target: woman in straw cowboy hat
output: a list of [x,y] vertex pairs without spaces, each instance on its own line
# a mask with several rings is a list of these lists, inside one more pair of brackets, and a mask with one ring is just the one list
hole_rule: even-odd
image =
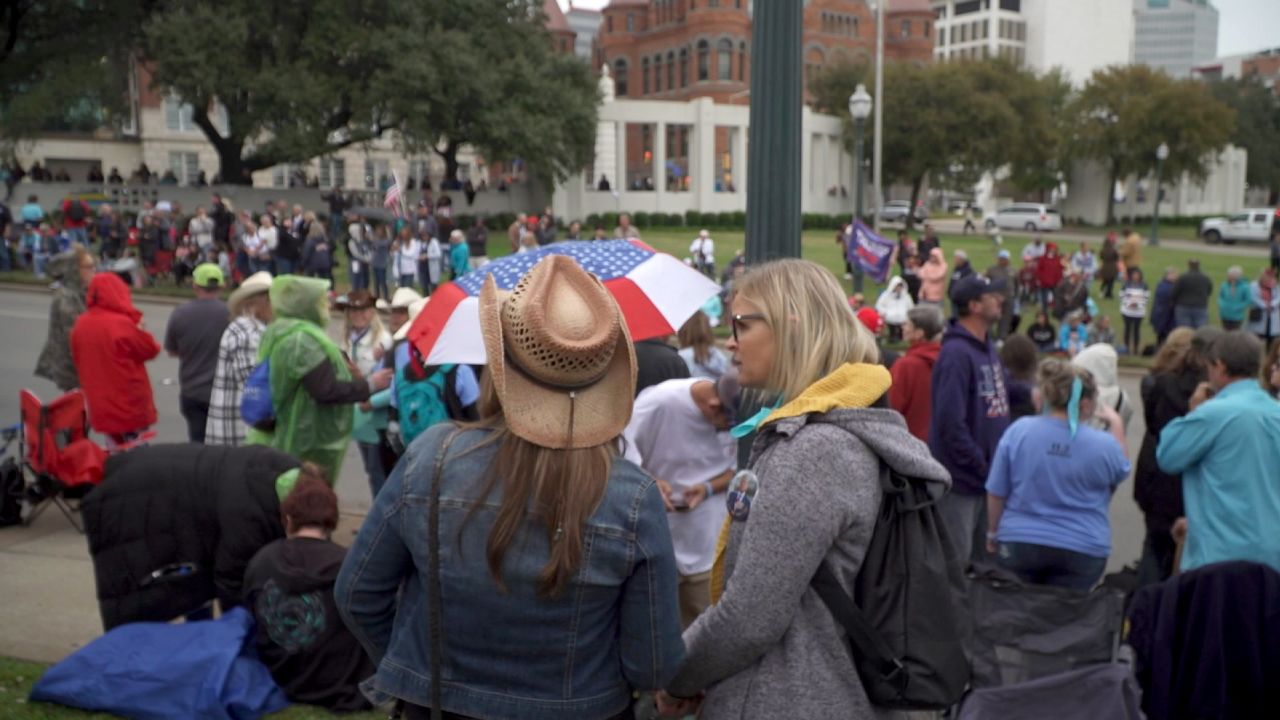
[[683,633],[688,653],[675,679],[658,696],[660,709],[670,714],[693,711],[702,692],[701,719],[786,717],[816,720],[874,717],[874,713],[850,657],[845,633],[810,584],[820,566],[826,566],[849,593],[867,550],[883,494],[879,482],[881,462],[907,476],[949,486],[948,472],[932,458],[924,443],[910,434],[901,415],[887,408],[882,399],[890,385],[890,373],[879,365],[875,339],[855,317],[836,278],[824,268],[803,260],[780,260],[757,266],[737,282],[730,318],[734,338],[728,344],[742,386],[780,396],[779,402],[735,428],[734,435],[756,432],[748,468],[734,478],[726,501],[731,511],[720,536],[711,582],[713,604]]
[[210,399],[210,403],[205,435],[205,445],[244,445],[248,429],[241,418],[240,407],[242,394],[247,378],[258,362],[257,355],[262,334],[272,319],[272,310],[269,296],[272,280],[270,273],[263,271],[250,276],[229,296],[227,304],[232,320],[221,337]]
[[666,683],[682,656],[675,564],[660,491],[650,476],[618,455],[618,440],[631,414],[636,360],[617,304],[601,284],[568,257],[552,256],[540,261],[508,295],[488,279],[480,297],[481,324],[488,361],[479,422],[459,427],[448,423],[434,426],[412,443],[375,502],[340,572],[335,595],[344,618],[379,666],[366,688],[374,701],[403,700],[408,718],[434,717],[626,718],[633,688],[653,689]]

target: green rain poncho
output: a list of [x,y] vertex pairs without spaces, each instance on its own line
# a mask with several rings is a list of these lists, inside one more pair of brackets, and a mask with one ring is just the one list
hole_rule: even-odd
[[259,348],[259,362],[269,359],[271,392],[276,418],[274,432],[250,430],[249,442],[267,445],[320,466],[331,484],[335,484],[351,436],[353,413],[350,404],[320,404],[306,392],[301,379],[323,362],[331,363],[338,381],[350,381],[351,375],[338,347],[325,333],[328,322],[328,281],[287,275],[275,279],[269,292],[275,319],[265,330]]

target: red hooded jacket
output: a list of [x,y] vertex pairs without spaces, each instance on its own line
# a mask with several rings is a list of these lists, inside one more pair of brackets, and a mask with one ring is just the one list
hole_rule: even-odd
[[890,405],[904,416],[910,433],[923,441],[928,442],[931,413],[931,381],[933,368],[942,346],[936,340],[913,344],[905,354],[894,363],[891,369],[892,383],[889,393]]
[[1064,272],[1063,260],[1055,243],[1047,243],[1045,254],[1038,259],[1037,268],[1037,279],[1040,288],[1054,289],[1061,282]]
[[107,435],[120,435],[143,430],[155,424],[157,419],[152,390],[145,363],[158,355],[162,348],[150,334],[138,325],[143,315],[132,305],[129,287],[117,276],[110,273],[94,275],[86,295],[87,310],[77,320],[71,332],[72,356],[88,406],[90,424],[94,430]]

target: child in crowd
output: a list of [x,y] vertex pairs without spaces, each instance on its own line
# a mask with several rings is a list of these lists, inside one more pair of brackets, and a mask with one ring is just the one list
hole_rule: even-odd
[[1110,322],[1109,317],[1105,315],[1096,315],[1088,329],[1089,345],[1098,344],[1115,345],[1115,334]]
[[1064,326],[1060,329],[1058,349],[1073,358],[1077,353],[1089,344],[1088,327],[1082,323],[1083,315],[1080,311],[1073,311],[1066,316]]
[[1044,353],[1053,351],[1056,347],[1058,336],[1046,313],[1042,310],[1036,314],[1034,323],[1029,326],[1026,333],[1035,345],[1038,352]]

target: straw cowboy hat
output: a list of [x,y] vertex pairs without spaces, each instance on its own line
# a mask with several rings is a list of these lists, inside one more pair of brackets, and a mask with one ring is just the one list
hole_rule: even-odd
[[405,339],[414,322],[420,313],[427,305],[430,299],[431,298],[420,298],[408,306],[409,319],[393,334],[393,341],[398,342]]
[[576,449],[596,446],[618,437],[630,420],[636,376],[636,361],[630,336],[615,299],[598,280],[567,256],[551,255],[540,261],[510,292],[499,291],[492,276],[487,277],[480,295],[480,320],[487,361],[508,428],[517,436],[539,446],[554,449]]
[[411,288],[401,287],[396,290],[391,299],[390,309],[408,309],[416,302],[422,299],[421,295]]
[[255,295],[269,292],[273,279],[270,273],[265,271],[260,271],[250,276],[235,290],[228,297],[227,304],[230,315],[234,318],[241,314],[243,303]]

